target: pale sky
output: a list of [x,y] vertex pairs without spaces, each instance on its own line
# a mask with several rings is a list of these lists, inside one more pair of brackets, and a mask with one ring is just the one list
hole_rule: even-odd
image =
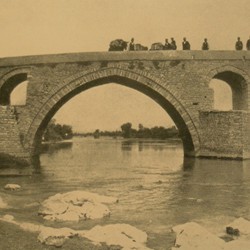
[[[169,0],[0,0],[1,7],[0,12],[1,43],[0,50],[0,57],[61,53],[96,51],[106,51],[110,41],[119,38],[129,41],[131,37],[135,37],[135,42],[148,46],[155,42],[164,42],[165,38],[175,37],[179,49],[183,36],[187,37],[191,44],[191,49],[199,50],[204,37],[208,38],[211,50],[233,50],[236,39],[239,35],[245,44],[250,34],[250,7],[249,0],[181,0],[177,1]],[[153,121],[159,125],[170,124],[165,112],[149,98],[133,90],[116,85],[108,85],[89,90],[72,99],[57,116],[60,121],[62,117],[71,122],[75,128],[94,129],[94,124],[102,124],[106,130],[105,119],[111,119],[109,123],[113,129],[121,125],[114,123],[122,121],[134,121],[135,125],[140,122],[146,125]],[[68,111],[67,105],[72,105],[82,114],[76,113],[71,119],[72,113]],[[143,104],[131,117],[126,117],[132,107],[138,107]],[[83,109],[89,115],[82,120],[75,117],[83,117]],[[111,101],[113,97],[118,95],[127,97]],[[117,109],[120,105],[121,115],[114,109],[114,102]],[[117,116],[117,121],[111,122]],[[90,106],[93,112],[88,111]]]

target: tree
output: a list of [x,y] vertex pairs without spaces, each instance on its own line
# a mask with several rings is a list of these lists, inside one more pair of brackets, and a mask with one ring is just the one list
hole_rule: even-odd
[[100,134],[100,130],[98,129],[96,129],[93,135],[95,139],[96,138],[99,138]]
[[141,123],[138,125],[139,131],[141,131],[145,128],[144,127]]
[[72,127],[68,125],[63,124],[61,130],[61,135],[63,139],[71,139],[73,135]]
[[62,124],[64,125],[58,124],[56,124],[56,120],[54,119],[52,119],[49,123],[44,133],[43,137],[44,141],[58,141],[67,139],[71,139],[73,135],[72,127],[68,125]]
[[122,134],[124,138],[130,138],[131,136],[131,134],[132,124],[129,122],[126,123],[121,125]]

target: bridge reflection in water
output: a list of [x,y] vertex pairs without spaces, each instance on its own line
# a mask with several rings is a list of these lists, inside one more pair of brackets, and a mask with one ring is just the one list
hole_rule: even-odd
[[[27,205],[35,201],[42,201],[53,194],[82,189],[88,191],[106,195],[119,197],[120,202],[110,206],[111,216],[103,221],[102,224],[125,223],[133,225],[148,233],[148,246],[154,249],[167,249],[171,247],[175,236],[170,233],[170,228],[174,225],[190,221],[196,221],[208,228],[215,228],[225,224],[240,216],[249,218],[250,196],[250,161],[240,161],[190,158],[184,158],[182,143],[171,143],[154,140],[150,141],[131,141],[116,139],[107,139],[79,138],[75,137],[73,141],[72,147],[56,149],[40,154],[41,165],[22,168],[9,168],[1,169],[0,183],[1,187],[8,183],[20,183],[23,189],[18,192],[18,196],[4,195],[5,200],[16,210],[11,209],[11,214],[23,221],[35,221],[40,222],[36,212],[33,213]],[[77,225],[81,229],[91,228],[101,221],[86,221]],[[32,211],[38,211],[39,203],[32,206]],[[62,222],[61,226],[73,227],[75,225],[68,223],[64,225]]]

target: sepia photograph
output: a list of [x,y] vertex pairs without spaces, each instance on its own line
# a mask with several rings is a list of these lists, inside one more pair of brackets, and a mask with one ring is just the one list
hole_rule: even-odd
[[27,0],[0,0],[0,26],[1,30],[0,53],[0,250],[53,250],[59,248],[65,250],[250,250],[250,9],[249,0]]

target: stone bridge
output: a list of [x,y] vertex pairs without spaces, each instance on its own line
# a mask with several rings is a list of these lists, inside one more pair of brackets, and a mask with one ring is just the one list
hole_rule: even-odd
[[[147,51],[143,52],[98,52],[29,56],[6,58],[0,58],[0,147],[1,157],[29,162],[37,154],[42,135],[48,123],[55,113],[68,101],[79,93],[93,87],[109,83],[117,83],[134,89],[143,93],[159,104],[170,116],[178,127],[183,144],[185,156],[245,159],[250,157],[250,52],[246,51]],[[220,79],[228,83],[232,90],[233,110],[229,111],[223,111],[213,110],[214,98],[213,90],[208,86],[212,79]],[[13,90],[24,81],[28,81],[26,104],[17,106],[11,105],[10,96]]]

